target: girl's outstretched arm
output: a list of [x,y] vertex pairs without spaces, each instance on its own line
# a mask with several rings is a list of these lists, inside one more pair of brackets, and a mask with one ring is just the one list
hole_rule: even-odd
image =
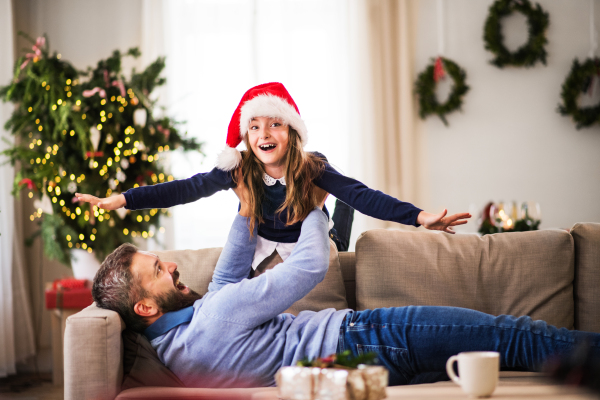
[[87,202],[94,206],[107,210],[114,210],[126,206],[125,196],[122,194],[117,195],[106,198],[100,198],[87,194],[76,193],[75,195],[79,201]]
[[130,189],[121,194],[107,198],[100,198],[85,194],[75,194],[80,201],[85,201],[104,209],[113,210],[122,207],[132,210],[155,208],[168,208],[176,205],[188,203],[211,195],[221,190],[225,190],[236,187],[230,173],[215,168],[207,173],[200,173],[186,179],[139,187]]
[[420,212],[417,218],[417,223],[430,230],[440,230],[454,235],[455,231],[451,229],[453,226],[462,225],[467,223],[466,219],[471,217],[471,213],[460,213],[447,216],[447,209],[444,209],[440,214],[433,214],[423,211]]

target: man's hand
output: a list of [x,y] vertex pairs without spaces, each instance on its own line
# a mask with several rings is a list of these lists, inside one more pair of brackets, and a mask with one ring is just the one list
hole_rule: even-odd
[[100,198],[87,194],[76,193],[75,195],[79,201],[87,202],[94,206],[107,210],[115,210],[122,207],[126,207],[126,200],[123,194],[118,195],[105,198]]
[[244,217],[251,217],[251,210],[249,202],[249,192],[247,188],[243,179],[242,168],[240,167],[235,170],[237,186],[233,190],[237,196],[240,202],[240,209],[239,214]]
[[433,214],[422,211],[419,214],[417,218],[417,222],[429,230],[440,230],[452,234],[456,233],[450,228],[453,226],[462,225],[467,223],[466,219],[471,217],[471,213],[462,213],[446,216],[448,209],[444,209],[440,214]]
[[317,206],[322,210],[325,204],[326,199],[329,195],[329,193],[322,189],[316,186],[314,186],[314,192],[317,202]]

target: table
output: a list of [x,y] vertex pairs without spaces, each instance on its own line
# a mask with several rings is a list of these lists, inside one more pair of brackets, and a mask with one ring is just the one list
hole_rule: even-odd
[[63,385],[64,381],[63,368],[63,341],[67,318],[72,315],[80,311],[93,303],[90,284],[83,288],[65,289],[53,289],[52,283],[46,284],[45,299],[46,309],[50,310],[51,314],[52,344],[53,370],[53,385]]
[[[598,399],[598,396],[579,388],[556,385],[547,381],[543,374],[526,372],[501,372],[499,384],[490,399],[497,400],[507,399],[514,400],[536,399],[553,400],[587,400]],[[390,387],[386,388],[387,400],[434,399],[468,399],[467,395],[454,383],[450,381],[445,381],[432,384],[411,385]],[[278,391],[274,390],[259,392],[252,395],[251,400],[278,400]]]

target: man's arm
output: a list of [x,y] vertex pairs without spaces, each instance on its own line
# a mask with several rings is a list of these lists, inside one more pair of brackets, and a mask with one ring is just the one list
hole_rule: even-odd
[[253,279],[244,279],[233,285],[224,285],[210,300],[203,305],[202,310],[207,316],[246,325],[250,328],[257,326],[277,316],[289,308],[292,304],[306,295],[319,283],[323,280],[328,269],[330,248],[328,236],[328,218],[321,209],[316,208],[307,216],[302,225],[300,238],[291,255],[282,263]]
[[235,218],[228,236],[228,239],[222,251],[214,271],[212,280],[208,287],[209,292],[219,290],[225,285],[239,282],[249,276],[257,240],[256,235],[256,227],[252,238],[247,225],[247,218],[239,214]]

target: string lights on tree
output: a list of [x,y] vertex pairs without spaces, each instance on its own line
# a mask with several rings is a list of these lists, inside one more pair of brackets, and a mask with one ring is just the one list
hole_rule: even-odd
[[177,129],[178,123],[167,117],[155,118],[152,112],[156,102],[149,98],[154,89],[166,82],[160,75],[165,65],[165,58],[159,58],[141,72],[133,71],[128,81],[121,72],[122,56],[138,57],[140,53],[136,47],[124,54],[116,50],[109,58],[99,61],[96,67],[83,72],[77,70],[57,53],[50,54],[45,36],[33,41],[32,51],[16,61],[13,81],[8,85],[0,88],[0,98],[15,103],[16,107],[6,126],[17,137],[16,144],[4,152],[17,170],[13,193],[17,195],[23,190],[34,200],[35,212],[29,217],[41,226],[34,236],[41,236],[46,255],[70,266],[70,249],[80,248],[94,254],[100,260],[117,246],[136,237],[151,238],[160,230],[159,217],[168,211],[158,209],[134,211],[120,210],[108,211],[77,202],[74,192],[90,193],[100,197],[106,197],[123,192],[130,188],[173,180],[160,163],[166,152],[176,149],[200,151],[202,144],[186,137]]

